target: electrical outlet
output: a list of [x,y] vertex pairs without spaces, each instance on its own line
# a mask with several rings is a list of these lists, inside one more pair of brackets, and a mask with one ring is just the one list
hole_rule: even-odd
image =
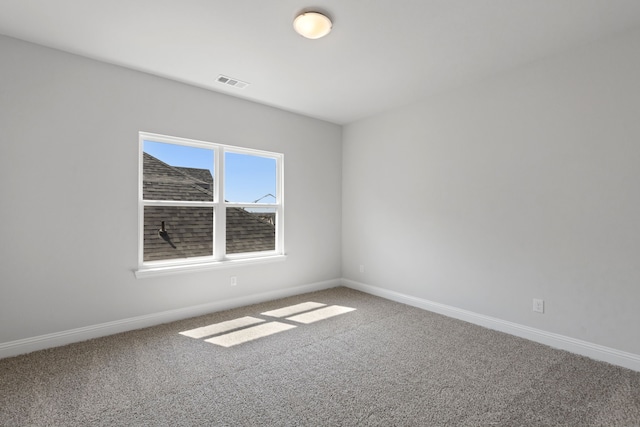
[[544,313],[544,300],[540,299],[533,299],[533,311],[536,312],[540,313]]
[[359,268],[360,273],[364,273],[365,272],[365,268],[364,265],[360,265]]
[[232,286],[236,286],[237,284],[237,276],[231,276],[230,279],[230,285]]

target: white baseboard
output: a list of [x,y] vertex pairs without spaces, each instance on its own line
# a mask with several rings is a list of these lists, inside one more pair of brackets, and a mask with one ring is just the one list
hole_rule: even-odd
[[0,359],[95,338],[147,327],[215,312],[334,287],[341,285],[370,294],[430,311],[517,336],[557,348],[640,372],[640,355],[626,352],[507,321],[469,311],[346,279],[334,279],[326,281],[251,295],[125,319],[2,343],[0,343]]
[[626,352],[561,335],[518,324],[431,301],[368,285],[348,279],[342,279],[342,284],[347,287],[387,299],[416,307],[506,333],[594,359],[620,366],[640,372],[640,355]]
[[36,351],[128,331],[166,323],[210,313],[311,292],[341,286],[341,279],[331,280],[256,294],[183,308],[130,318],[59,332],[7,342],[0,344],[0,359]]

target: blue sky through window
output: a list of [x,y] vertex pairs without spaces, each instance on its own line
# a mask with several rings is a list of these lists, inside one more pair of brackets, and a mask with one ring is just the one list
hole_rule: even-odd
[[[276,196],[276,159],[237,153],[225,153],[225,199],[229,201],[250,203],[260,199],[260,203],[275,203],[275,197],[265,196],[269,194]],[[150,141],[145,140],[143,150],[147,153],[172,166],[205,169],[209,169],[214,177],[214,152],[208,149]]]
[[225,153],[225,197],[228,201],[235,202],[255,202],[259,200],[262,203],[271,203],[275,202],[276,185],[276,160],[271,158],[235,153]]

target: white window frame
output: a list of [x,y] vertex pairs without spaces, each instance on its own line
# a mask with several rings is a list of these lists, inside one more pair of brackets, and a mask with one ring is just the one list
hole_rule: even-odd
[[[222,144],[145,132],[139,132],[138,211],[138,268],[134,274],[139,278],[185,272],[230,267],[247,264],[281,261],[286,259],[284,248],[284,185],[283,154]],[[212,201],[143,200],[143,149],[145,140],[149,141],[207,149],[214,153],[214,196]],[[144,210],[145,206],[170,206],[213,207],[213,256],[208,256],[166,260],[144,261]],[[225,201],[224,192],[224,164],[225,152],[258,156],[276,160],[276,186],[275,203],[242,203]],[[226,210],[233,207],[240,208],[266,208],[275,209],[275,249],[271,251],[226,254]]]

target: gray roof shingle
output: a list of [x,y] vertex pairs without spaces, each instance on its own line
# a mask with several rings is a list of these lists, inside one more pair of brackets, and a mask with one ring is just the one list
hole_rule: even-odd
[[[175,259],[204,256],[211,256],[213,252],[213,207],[204,207],[144,206],[144,261]],[[213,178],[209,170],[171,166],[144,152],[143,157],[143,199],[148,200],[172,200],[213,201]],[[261,217],[242,208],[227,208],[226,249],[227,254],[275,250],[275,226]],[[163,221],[166,233],[160,232]]]

